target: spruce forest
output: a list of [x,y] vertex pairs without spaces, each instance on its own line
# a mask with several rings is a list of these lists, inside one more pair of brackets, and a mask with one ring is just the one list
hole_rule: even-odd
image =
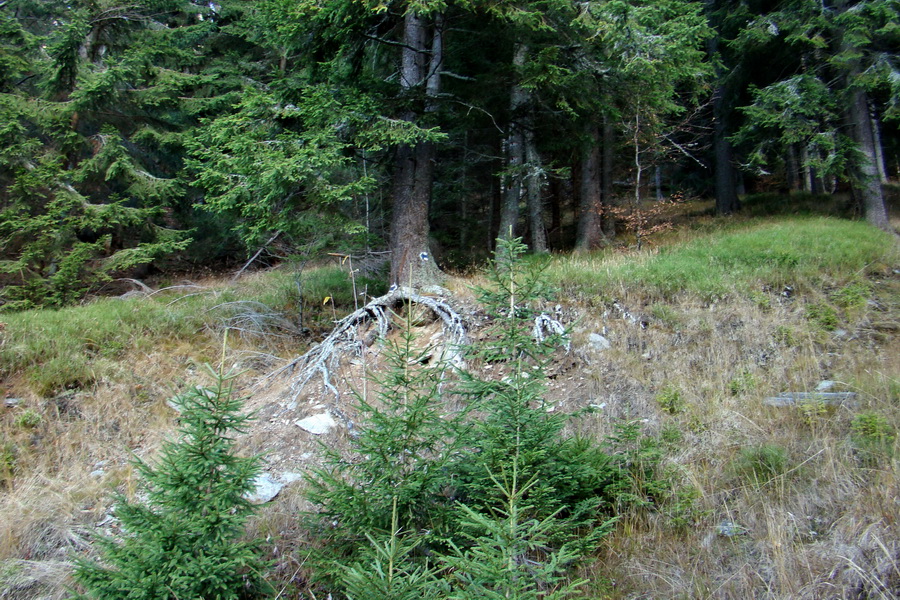
[[[265,259],[325,251],[391,251],[391,281],[409,282],[409,262],[427,251],[442,265],[461,268],[488,257],[496,237],[523,236],[534,253],[575,249],[586,251],[608,244],[627,223],[640,236],[648,225],[643,200],[713,195],[720,215],[740,209],[739,191],[849,192],[855,209],[878,228],[889,228],[880,183],[899,170],[896,1],[820,3],[800,1],[767,2],[463,2],[151,1],[130,3],[6,0],[0,5],[2,145],[0,164],[3,308],[70,305],[109,280],[143,266],[178,261],[199,264],[244,260],[262,248]],[[418,270],[420,278],[435,277],[437,269]]]
[[900,92],[900,0],[132,0],[0,0],[0,535],[0,600],[398,599],[890,599],[900,597]]

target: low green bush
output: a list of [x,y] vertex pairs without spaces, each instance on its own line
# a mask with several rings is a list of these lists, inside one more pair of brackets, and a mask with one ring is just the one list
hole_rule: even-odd
[[736,456],[731,462],[730,467],[735,475],[754,485],[762,485],[781,475],[787,471],[789,463],[788,453],[783,447],[773,444],[763,444],[755,446],[741,448]]
[[855,415],[851,422],[851,440],[858,453],[863,465],[874,466],[889,458],[893,455],[893,448],[896,435],[896,429],[890,423],[886,417],[876,412],[868,411]]
[[28,409],[27,410],[20,412],[16,417],[14,422],[17,427],[28,429],[32,429],[38,427],[43,421],[43,417],[34,410]]

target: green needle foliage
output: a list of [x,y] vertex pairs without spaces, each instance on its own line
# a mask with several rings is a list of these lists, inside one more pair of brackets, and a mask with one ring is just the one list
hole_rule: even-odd
[[243,458],[235,455],[233,435],[242,431],[248,417],[239,413],[242,402],[233,395],[234,374],[214,373],[215,381],[212,387],[196,387],[175,399],[181,410],[181,434],[179,440],[166,442],[156,465],[137,460],[136,466],[141,478],[144,501],[132,502],[120,496],[115,512],[121,523],[123,534],[120,539],[100,539],[102,562],[78,560],[74,576],[85,592],[73,595],[75,599],[122,600],[249,599],[259,597],[270,591],[261,574],[264,564],[257,551],[258,542],[240,540],[243,527],[253,508],[243,495],[253,489],[253,482],[259,471],[258,457]]
[[446,416],[445,388],[442,384],[448,366],[429,356],[439,356],[439,349],[416,347],[409,317],[396,341],[386,340],[385,353],[386,364],[381,373],[372,374],[368,386],[374,390],[371,399],[364,394],[357,394],[357,406],[362,416],[360,433],[351,441],[351,451],[360,459],[348,461],[331,452],[328,468],[316,471],[311,481],[311,499],[321,508],[315,519],[330,530],[336,522],[338,529],[329,534],[330,543],[322,560],[322,568],[327,572],[340,564],[355,564],[360,547],[368,550],[370,536],[379,539],[381,535],[393,536],[397,528],[432,539],[445,528],[452,502],[444,492],[449,466],[459,444],[460,416]]
[[369,545],[361,549],[359,562],[345,569],[342,578],[347,598],[351,600],[366,600],[370,598],[378,598],[382,600],[427,600],[447,597],[440,593],[442,589],[437,580],[434,569],[415,560],[415,552],[425,538],[416,538],[400,530],[398,524],[398,516],[395,503],[392,526],[389,534],[380,536],[366,534]]
[[554,549],[553,537],[562,524],[553,515],[540,519],[528,517],[534,511],[525,498],[536,483],[536,477],[524,483],[519,480],[518,457],[513,456],[510,474],[502,480],[492,477],[502,502],[487,515],[462,505],[462,527],[469,546],[465,550],[453,545],[454,555],[442,557],[452,573],[454,590],[448,597],[457,600],[496,599],[537,600],[554,600],[572,597],[585,582],[571,579],[566,575],[571,563],[583,557],[582,549],[574,545],[565,545]]
[[603,521],[609,506],[604,490],[615,482],[617,470],[610,457],[588,441],[561,437],[569,415],[551,410],[544,398],[549,355],[564,342],[562,333],[552,332],[548,335],[537,335],[538,304],[546,293],[540,268],[525,263],[522,258],[525,248],[519,239],[499,240],[496,258],[489,272],[492,289],[481,291],[481,298],[494,322],[486,342],[473,349],[473,354],[497,363],[490,379],[463,373],[463,389],[483,415],[474,425],[465,444],[477,452],[477,460],[464,461],[459,467],[464,493],[461,499],[473,509],[489,512],[492,507],[507,501],[505,487],[497,485],[496,477],[508,478],[511,469],[515,469],[518,480],[532,482],[523,491],[529,516],[540,519],[557,516],[555,532],[560,543],[571,537],[582,538],[588,547],[594,538],[588,532]]

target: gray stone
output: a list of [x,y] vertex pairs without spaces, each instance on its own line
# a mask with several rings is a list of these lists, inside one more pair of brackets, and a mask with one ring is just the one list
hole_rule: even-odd
[[611,344],[609,340],[602,335],[595,333],[590,333],[588,340],[590,345],[594,350],[599,351],[603,351],[611,348]]
[[105,471],[102,469],[96,469],[90,473],[90,477],[99,479],[101,478],[105,475]]
[[6,398],[4,401],[4,406],[7,408],[14,408],[19,406],[22,402],[22,400],[18,398]]
[[716,526],[716,532],[720,535],[726,537],[732,537],[738,535],[744,534],[747,532],[745,528],[732,521],[724,521]]
[[253,483],[255,487],[253,491],[246,494],[245,498],[253,504],[262,504],[270,501],[276,497],[283,488],[285,484],[272,479],[269,474],[263,473],[256,478]]
[[294,422],[295,425],[308,432],[315,435],[322,435],[328,433],[331,429],[337,425],[332,416],[329,412],[327,412],[300,419]]
[[828,392],[834,388],[837,382],[830,380],[823,380],[816,386],[815,391],[818,392]]
[[305,474],[293,472],[283,472],[280,478],[286,485],[298,481],[302,480]]

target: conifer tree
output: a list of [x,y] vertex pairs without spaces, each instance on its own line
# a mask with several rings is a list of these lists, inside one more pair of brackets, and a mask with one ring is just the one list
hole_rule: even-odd
[[[351,441],[352,458],[348,460],[333,452],[329,454],[327,467],[316,471],[311,479],[311,500],[320,507],[314,521],[329,528],[338,527],[333,533],[326,532],[329,543],[321,562],[323,569],[332,571],[335,578],[343,578],[344,569],[360,562],[361,556],[373,554],[383,543],[395,549],[409,543],[407,536],[421,538],[413,546],[434,544],[445,532],[453,502],[445,492],[448,468],[461,440],[459,433],[461,414],[447,414],[445,377],[450,369],[440,358],[440,348],[417,346],[409,312],[404,327],[395,340],[386,340],[384,350],[385,364],[381,372],[370,373],[367,388],[374,390],[371,397],[357,393],[357,407],[361,415],[360,431]],[[421,547],[417,553],[405,552],[408,558],[422,557]]]
[[[558,533],[585,525],[591,528],[603,520],[605,488],[615,480],[615,469],[612,460],[596,446],[583,440],[562,438],[562,432],[569,416],[560,411],[550,411],[545,399],[549,354],[565,342],[562,331],[544,333],[542,324],[548,318],[538,310],[539,301],[548,293],[539,267],[523,260],[524,244],[517,238],[498,241],[498,248],[489,272],[492,288],[480,290],[481,298],[493,320],[486,340],[472,349],[476,357],[497,364],[488,378],[464,372],[463,391],[484,415],[474,425],[466,442],[477,454],[460,465],[462,501],[475,510],[488,511],[494,506],[508,501],[507,487],[497,485],[515,471],[518,482],[530,482],[517,488],[525,499],[529,515],[540,519],[559,514],[563,518]],[[497,379],[498,369],[503,375]]]
[[264,564],[257,551],[258,542],[239,539],[253,507],[243,495],[253,489],[253,481],[259,471],[258,457],[239,457],[234,454],[234,434],[241,432],[249,417],[240,413],[241,401],[233,395],[234,374],[217,374],[210,369],[215,379],[213,387],[195,387],[175,400],[181,411],[180,439],[164,443],[160,458],[153,464],[138,460],[136,466],[141,479],[140,495],[146,500],[131,501],[120,496],[115,511],[123,532],[120,538],[100,539],[101,561],[78,560],[74,576],[84,591],[73,596],[79,600],[164,600],[207,599],[230,600],[256,598],[269,591],[262,575]]
[[502,502],[485,514],[463,505],[461,525],[469,546],[464,548],[453,545],[453,553],[442,557],[444,565],[451,569],[453,593],[447,597],[457,600],[507,599],[528,600],[558,600],[576,596],[586,581],[569,579],[567,572],[572,562],[584,557],[576,544],[564,544],[560,547],[554,547],[554,534],[562,526],[554,514],[538,519],[529,516],[533,507],[524,499],[537,480],[520,481],[517,465],[519,459],[514,456],[511,460],[511,468],[502,480],[493,478]]

